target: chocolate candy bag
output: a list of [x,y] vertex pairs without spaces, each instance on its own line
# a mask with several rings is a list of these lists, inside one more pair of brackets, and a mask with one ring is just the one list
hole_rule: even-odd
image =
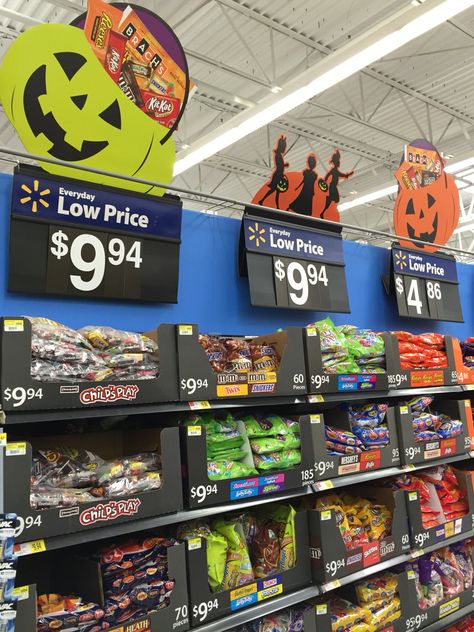
[[279,567],[280,553],[279,524],[275,522],[272,518],[261,516],[257,521],[256,533],[252,539],[252,543],[249,549],[254,573],[256,579],[264,578],[276,573]]
[[230,338],[224,341],[227,357],[226,372],[239,373],[247,373],[251,371],[253,367],[252,362],[252,357],[250,347],[248,341],[244,339]]
[[225,371],[227,363],[227,354],[225,346],[222,340],[216,337],[205,334],[199,334],[198,341],[205,351],[213,371],[217,373],[221,373]]
[[253,371],[267,373],[276,371],[278,368],[280,363],[280,359],[276,351],[272,346],[259,344],[250,342],[250,347],[251,355],[253,366]]
[[155,354],[159,351],[157,343],[145,335],[133,332],[118,330],[108,326],[87,326],[80,329],[79,331],[89,342],[95,349],[112,353],[146,353]]
[[285,571],[294,566],[296,562],[295,531],[295,527],[294,522],[296,513],[292,506],[278,505],[271,508],[270,515],[275,526],[279,540],[280,546],[280,555],[278,563],[278,571]]

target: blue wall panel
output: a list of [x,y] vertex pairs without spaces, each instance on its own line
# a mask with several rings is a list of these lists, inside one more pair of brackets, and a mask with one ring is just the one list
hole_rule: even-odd
[[[140,304],[112,301],[12,294],[7,292],[9,215],[10,210],[11,176],[0,173],[1,252],[0,295],[1,315],[40,315],[52,318],[74,327],[90,324],[107,324],[120,328],[147,330],[161,322],[197,322],[202,331],[235,334],[265,333],[290,324],[301,325],[320,318],[325,314],[254,307],[250,305],[247,279],[239,278],[237,262],[240,221],[187,211],[183,212],[182,242],[180,267],[179,300],[178,305]],[[381,282],[381,274],[389,270],[389,250],[345,241],[344,247],[351,314],[333,314],[333,319],[337,324],[348,322],[381,330],[403,328],[418,332],[436,330],[463,338],[474,334],[474,265],[457,264],[465,324],[459,324],[398,318],[394,297],[387,297]]]

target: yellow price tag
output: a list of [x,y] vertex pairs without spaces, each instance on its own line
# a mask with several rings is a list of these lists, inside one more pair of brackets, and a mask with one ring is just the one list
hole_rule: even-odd
[[28,555],[40,553],[46,551],[46,547],[44,539],[40,539],[38,540],[17,544],[16,544],[14,548],[16,555],[21,556]]
[[413,549],[410,554],[412,558],[416,558],[421,556],[424,554],[424,550],[422,549]]
[[202,544],[201,539],[199,536],[198,538],[194,538],[190,539],[187,541],[188,545],[188,550],[191,550],[200,549]]
[[327,604],[317,604],[316,607],[316,615],[323,615],[327,614]]
[[408,407],[406,406],[400,406],[400,413],[403,414],[407,414],[408,412]]
[[191,410],[211,409],[211,405],[209,401],[205,400],[203,401],[192,401],[188,402],[188,404]]
[[320,394],[311,394],[307,396],[307,399],[309,403],[320,403],[324,402],[324,396]]
[[313,337],[317,335],[317,328],[315,327],[306,327],[307,336],[309,336]]
[[6,456],[21,456],[26,454],[26,442],[13,442],[6,444]]
[[321,586],[322,590],[322,592],[328,592],[338,588],[342,585],[339,579],[336,579]]
[[0,447],[5,447],[7,444],[7,433],[0,433]]
[[7,332],[23,332],[24,330],[24,321],[21,319],[5,319],[4,322],[4,331]]
[[18,601],[25,600],[29,598],[29,586],[23,586],[19,587],[15,587],[13,590],[13,598]]
[[201,426],[188,426],[187,428],[187,432],[188,436],[201,436],[202,432],[202,430]]
[[314,424],[315,423],[320,423],[321,419],[321,415],[309,415],[310,421],[310,423]]
[[314,487],[319,491],[331,489],[335,488],[334,487],[334,483],[330,480],[325,480],[323,481],[319,481],[315,483],[314,482]]
[[179,325],[178,328],[179,335],[192,335],[193,332],[192,325]]

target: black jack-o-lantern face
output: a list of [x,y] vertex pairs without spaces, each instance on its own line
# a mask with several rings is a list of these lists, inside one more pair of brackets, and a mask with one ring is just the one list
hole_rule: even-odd
[[[39,99],[47,94],[46,83],[47,66],[43,64],[34,71],[26,83],[23,98],[25,114],[31,130],[35,136],[42,134],[52,143],[48,153],[59,160],[70,161],[84,160],[97,154],[110,144],[108,140],[83,140],[79,149],[65,140],[66,132],[57,121],[52,111],[44,113]],[[66,78],[71,81],[76,74],[87,62],[86,58],[76,52],[58,52],[53,54]],[[104,121],[117,129],[121,130],[121,118],[120,107],[116,98],[98,115]],[[71,96],[71,102],[80,110],[84,109],[89,95],[85,93]]]
[[[401,188],[396,201],[394,211],[394,218],[395,232],[400,238],[400,244],[410,247],[435,253],[439,246],[447,243],[457,224],[459,216],[459,194],[453,177],[443,172],[431,185],[412,190]],[[417,244],[409,241],[415,239],[423,241],[426,244]]]
[[[162,145],[160,141],[168,134],[169,130],[150,118],[133,103],[128,98],[108,75],[92,51],[82,30],[72,26],[61,24],[43,24],[26,30],[10,46],[0,66],[0,96],[5,112],[14,126],[27,150],[32,153],[82,165],[149,180],[171,182],[174,160],[174,144],[172,138]],[[151,186],[89,173],[86,179],[140,191],[150,190]],[[41,162],[46,171],[57,174],[83,178],[85,174],[72,168]]]

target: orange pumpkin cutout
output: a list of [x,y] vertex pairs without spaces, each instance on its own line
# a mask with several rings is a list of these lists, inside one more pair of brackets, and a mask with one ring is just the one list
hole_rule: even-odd
[[[394,210],[394,227],[401,246],[413,248],[427,252],[436,252],[439,246],[445,245],[452,235],[458,223],[460,210],[459,193],[453,177],[443,172],[432,184],[416,189],[408,189],[400,187]],[[426,242],[424,245],[413,243],[411,239],[419,239]]]

